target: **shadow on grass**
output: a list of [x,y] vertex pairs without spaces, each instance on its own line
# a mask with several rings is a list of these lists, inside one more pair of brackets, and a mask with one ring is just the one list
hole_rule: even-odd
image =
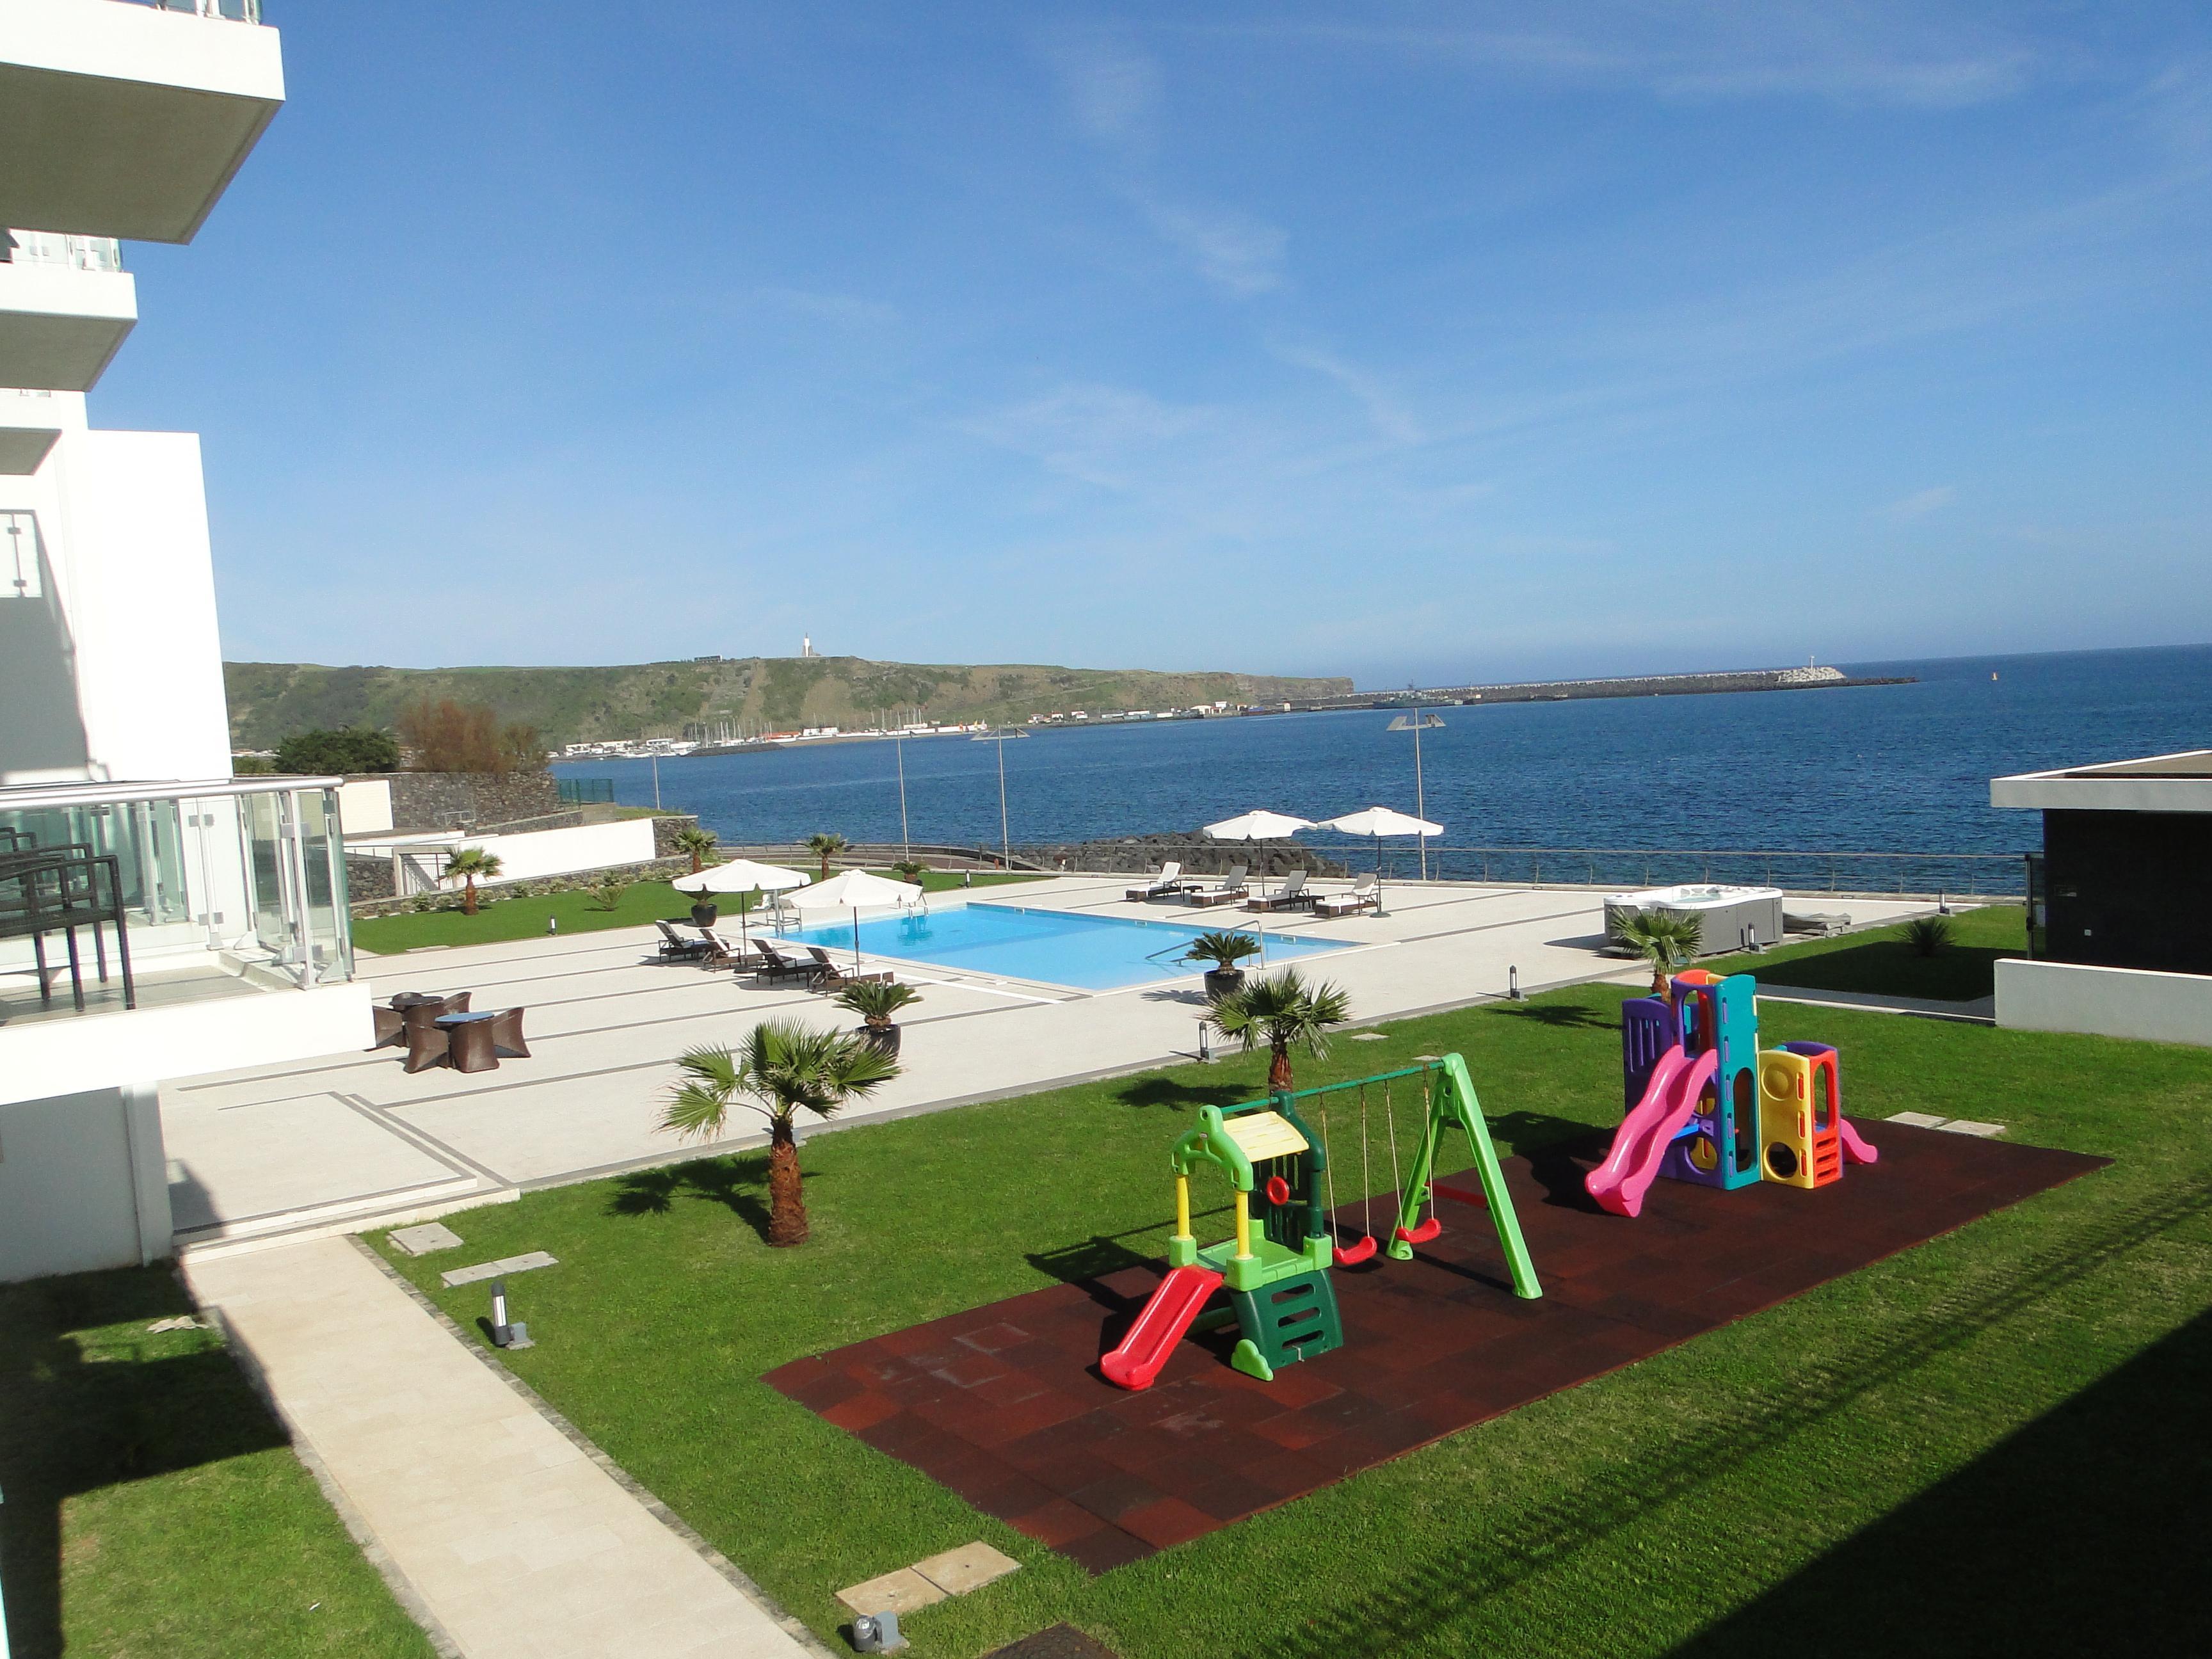
[[1730,957],[1723,964],[1711,964],[1715,972],[1747,972],[1773,986],[1965,1001],[1993,994],[1995,963],[2021,953],[2014,950],[1952,945],[1932,957],[1922,957],[1901,939],[1878,937],[1844,948],[1813,952],[1778,961],[1764,957]]
[[0,1558],[5,1561],[6,1628],[15,1659],[43,1659],[63,1653],[62,1509],[71,1497],[285,1445],[289,1440],[228,1354],[211,1339],[193,1351],[149,1357],[130,1339],[105,1342],[91,1352],[71,1332],[191,1314],[196,1310],[173,1276],[161,1267],[44,1279],[0,1291]]
[[1263,1091],[1250,1085],[1208,1085],[1197,1086],[1157,1075],[1135,1079],[1116,1091],[1115,1098],[1125,1104],[1143,1109],[1163,1107],[1178,1109],[1192,1109],[1206,1104],[1223,1108],[1241,1103]]
[[606,1207],[609,1215],[630,1217],[667,1214],[680,1198],[720,1204],[749,1225],[765,1241],[771,1212],[767,1201],[767,1159],[763,1153],[702,1159],[678,1165],[635,1171],[620,1178]]
[[1496,1011],[1508,1018],[1558,1029],[1595,1029],[1619,1030],[1619,1017],[1604,1013],[1577,1003],[1532,1002],[1515,1003],[1508,1002],[1492,1005]]
[[2212,1652],[2212,1607],[2202,1592],[2203,1564],[2212,1556],[2212,1525],[2201,1496],[2212,1471],[2212,1422],[2202,1405],[2212,1394],[2212,1313],[2199,1317],[1676,1650],[1696,1659],[1772,1653],[1782,1632],[1797,1654]]
[[[1550,1498],[1495,1517],[1477,1552],[1464,1540],[1373,1578],[1368,1590],[1290,1625],[1260,1623],[1243,1652],[1254,1659],[1284,1659],[1416,1649],[1530,1578],[1570,1571],[1573,1558],[1781,1449],[1808,1429],[1858,1409],[1868,1395],[1906,1382],[1937,1358],[2212,1213],[2212,1192],[2199,1189],[2123,1210],[2006,1269],[1962,1281],[1834,1357],[1765,1387],[1737,1389],[1674,1420],[1668,1443],[1613,1462]],[[1715,1654],[1808,1645],[1815,1637],[1832,1652],[2203,1651],[2203,1643],[2103,1639],[2116,1618],[2136,1628],[2169,1620],[2201,1632],[2206,1617],[2198,1582],[2205,1543],[2202,1509],[2157,1521],[2162,1504],[2186,1504],[2203,1480],[2203,1350],[2193,1334],[2118,1387],[2112,1400],[2134,1402],[2132,1419],[2087,1390],[2082,1414],[2027,1462],[1984,1477],[2003,1484],[2009,1527],[2048,1529],[2038,1547],[2047,1554],[2077,1547],[2097,1559],[2111,1559],[2069,1522],[2065,1498],[2054,1505],[2025,1481],[2028,1469],[2071,1468],[2075,1480],[2118,1474],[2096,1514],[2133,1503],[2126,1476],[2170,1447],[2179,1452],[2140,1516],[2129,1515],[2112,1548],[2189,1566],[2147,1588],[2130,1574],[2138,1604],[2119,1610],[2102,1585],[2077,1579],[2062,1613],[2017,1573],[2003,1573],[1991,1594],[2045,1609],[2032,1632],[2013,1628],[2002,1607],[1959,1598],[1950,1632],[1915,1630],[1911,1620],[1931,1605],[1863,1577],[1829,1578],[1817,1618],[1806,1619],[1812,1595],[1790,1601],[1801,1622],[1766,1621],[1761,1644],[1746,1628]],[[2193,1367],[2198,1383],[2154,1402],[2149,1389]],[[1875,1621],[1896,1645],[1863,1640],[1862,1621]],[[1975,1636],[1984,1618],[2001,1620],[2006,1638]],[[1986,1564],[2002,1564],[2001,1553],[1954,1540]],[[1906,1536],[1926,1536],[1905,1505]],[[2165,1525],[2170,1536],[2154,1540],[2142,1528]],[[1951,1593],[1930,1573],[1917,1582]],[[1984,1491],[1962,1486],[1978,1504]],[[2032,1441],[2041,1425],[2014,1437]]]

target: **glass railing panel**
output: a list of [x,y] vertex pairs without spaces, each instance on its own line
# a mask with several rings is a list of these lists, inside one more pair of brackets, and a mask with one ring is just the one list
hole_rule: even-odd
[[16,264],[60,266],[99,272],[121,272],[124,267],[117,239],[16,228],[11,228],[0,234],[0,258]]

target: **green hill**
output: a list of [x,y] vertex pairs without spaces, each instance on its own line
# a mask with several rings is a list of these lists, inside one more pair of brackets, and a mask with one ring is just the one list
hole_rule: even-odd
[[939,721],[1021,720],[1031,714],[1184,707],[1221,700],[1250,702],[1347,693],[1350,679],[1077,669],[1029,665],[956,665],[885,663],[848,657],[717,659],[607,667],[406,669],[228,662],[224,669],[234,746],[265,750],[295,731],[351,724],[391,726],[404,707],[423,697],[489,704],[502,720],[533,724],[550,744],[681,735],[686,725],[728,720],[752,728],[869,726],[890,716]]

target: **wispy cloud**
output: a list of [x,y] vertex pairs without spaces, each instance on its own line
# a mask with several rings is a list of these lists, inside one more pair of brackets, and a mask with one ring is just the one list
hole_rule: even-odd
[[1268,292],[1283,285],[1282,261],[1288,238],[1281,229],[1234,209],[1203,208],[1170,203],[1147,192],[1132,191],[1144,215],[1163,240],[1188,256],[1200,276],[1228,294],[1241,298]]
[[897,321],[899,314],[896,307],[881,301],[844,294],[771,286],[756,290],[758,299],[769,305],[803,317],[846,327],[878,327]]
[[1374,374],[1328,351],[1310,346],[1276,345],[1273,352],[1282,362],[1318,373],[1340,387],[1359,404],[1378,434],[1397,444],[1416,444],[1423,441],[1424,428],[1408,408]]
[[1540,23],[1490,22],[1481,14],[1449,26],[1410,26],[1276,17],[1257,24],[1218,26],[1227,31],[1390,51],[1439,65],[1573,83],[1637,86],[1657,96],[1690,100],[1817,98],[1841,103],[1947,108],[1990,102],[2021,93],[2047,64],[2047,51],[2008,30],[1943,15],[1922,6],[1816,3],[1789,0],[1750,8],[1723,2],[1658,9],[1629,0],[1560,9]]
[[1955,487],[1947,485],[1923,489],[1889,503],[1880,510],[1881,516],[1899,522],[1910,522],[1928,517],[1949,505],[1956,495]]

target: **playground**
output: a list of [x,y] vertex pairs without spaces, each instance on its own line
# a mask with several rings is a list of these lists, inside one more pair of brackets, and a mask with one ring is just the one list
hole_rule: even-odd
[[[1260,1379],[1234,1367],[1237,1326],[1182,1334],[1148,1388],[1119,1389],[1098,1373],[1164,1273],[1176,1232],[1174,1151],[1206,1118],[1266,1097],[1260,1056],[1176,1068],[811,1138],[804,1151],[816,1241],[802,1251],[764,1248],[757,1159],[720,1158],[548,1191],[454,1220],[484,1259],[544,1249],[561,1262],[515,1285],[538,1345],[503,1362],[834,1646],[839,1589],[979,1537],[1022,1563],[1014,1575],[906,1620],[915,1655],[972,1657],[1065,1620],[1128,1659],[1194,1654],[1765,1652],[1780,1629],[1805,1650],[2078,1651],[2075,1609],[2094,1603],[2106,1637],[2154,1649],[2207,1629],[2189,1566],[2205,1540],[2196,1497],[2212,1441],[2179,1401],[2212,1376],[2212,1074],[2202,1054],[1776,1004],[1759,1007],[1759,1044],[1832,1044],[1850,1120],[1880,1155],[1820,1188],[1656,1180],[1635,1219],[1600,1211],[1583,1188],[1624,1119],[1621,992],[1596,987],[1399,1023],[1298,1068],[1308,1088],[1466,1059],[1541,1296],[1521,1297],[1487,1207],[1444,1199],[1435,1238],[1330,1273],[1343,1342]],[[1372,1223],[1360,1187],[1356,1102],[1328,1109],[1335,1243],[1395,1235],[1388,1150],[1374,1137]],[[1235,1237],[1231,1183],[1218,1164],[1192,1161],[1190,1235],[1200,1252]],[[465,1326],[483,1315],[481,1287],[441,1288],[434,1261],[392,1263]],[[1996,1140],[1890,1124],[1898,1111],[2003,1122]],[[1465,1139],[1445,1135],[1439,1181],[1480,1190]],[[1400,1096],[1400,1158],[1410,1180],[1413,1112]],[[865,1358],[876,1376],[836,1381],[840,1359]]]

